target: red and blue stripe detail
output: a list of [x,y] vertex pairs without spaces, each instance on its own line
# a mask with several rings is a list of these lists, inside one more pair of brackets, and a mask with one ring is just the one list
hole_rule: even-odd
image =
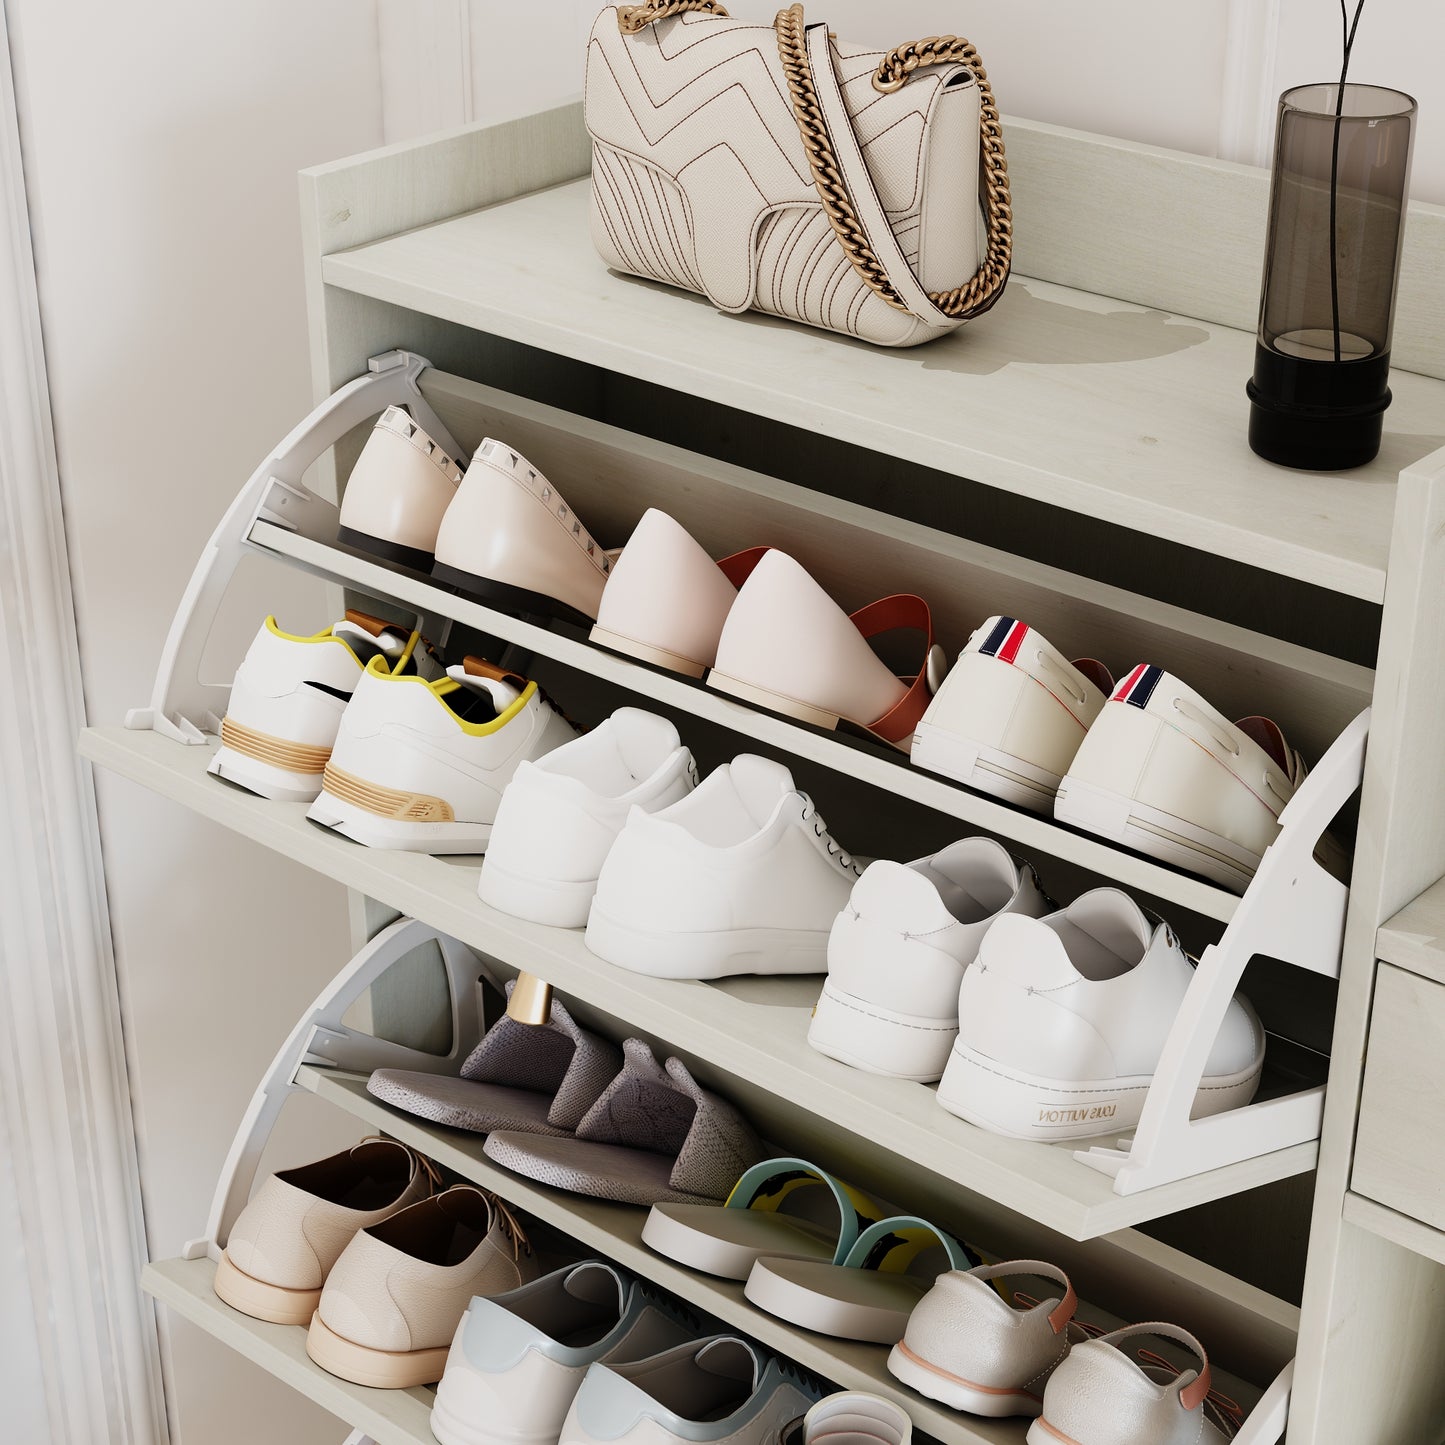
[[1112,702],[1126,702],[1142,709],[1146,707],[1163,673],[1161,667],[1139,663],[1119,684],[1110,698]]
[[981,655],[992,656],[1010,664],[1014,663],[1029,629],[1025,623],[1012,618],[999,617],[978,650]]

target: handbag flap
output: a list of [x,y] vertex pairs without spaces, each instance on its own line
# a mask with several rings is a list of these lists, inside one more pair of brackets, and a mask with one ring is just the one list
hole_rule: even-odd
[[[737,312],[755,304],[758,238],[764,219],[777,210],[820,205],[801,141],[773,27],[695,13],[670,17],[633,34],[620,33],[616,6],[607,6],[594,22],[588,48],[585,94],[586,123],[593,140],[640,162],[657,186],[677,189],[687,234],[667,238],[685,252],[704,292],[718,309]],[[918,254],[918,215],[923,207],[930,116],[951,82],[972,85],[967,68],[957,64],[918,72],[899,91],[878,93],[870,80],[883,51],[840,44],[838,74],[870,175],[910,260]],[[643,227],[660,209],[645,196],[621,196],[619,205]]]

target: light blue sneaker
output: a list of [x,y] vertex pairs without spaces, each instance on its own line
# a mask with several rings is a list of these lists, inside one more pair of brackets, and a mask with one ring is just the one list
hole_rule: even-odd
[[556,1445],[568,1410],[589,1366],[602,1362],[640,1361],[695,1337],[699,1329],[686,1311],[613,1265],[596,1260],[570,1265],[505,1294],[473,1299],[454,1336],[431,1416],[432,1431],[441,1445]]
[[778,1445],[785,1427],[806,1413],[822,1392],[793,1367],[770,1358],[739,1337],[718,1335],[682,1344],[634,1363],[596,1364],[590,1366],[563,1425],[558,1445],[741,1445]]

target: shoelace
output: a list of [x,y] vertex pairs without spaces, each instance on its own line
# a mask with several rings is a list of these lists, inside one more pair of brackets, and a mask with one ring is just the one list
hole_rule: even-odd
[[1238,744],[1221,730],[1216,720],[1185,698],[1175,697],[1172,701],[1173,709],[1203,728],[1220,746],[1232,756],[1239,756],[1241,750]]
[[[1068,1321],[1068,1326],[1078,1330],[1091,1339],[1098,1338],[1107,1332],[1103,1327],[1081,1320],[1076,1316]],[[1014,1301],[1026,1309],[1037,1308],[1042,1302],[1037,1298],[1021,1291],[1014,1291]]]
[[[1242,1407],[1230,1397],[1220,1391],[1212,1389],[1206,1394],[1205,1405],[1212,1413],[1217,1423],[1231,1438],[1244,1424],[1245,1416]],[[1137,1350],[1138,1359],[1145,1365],[1165,1370],[1175,1379],[1183,1372],[1180,1367],[1147,1348]]]
[[857,874],[861,871],[851,855],[839,846],[831,836],[824,820],[809,796],[803,792],[798,795],[803,799],[802,821],[812,823],[814,834],[825,843],[829,854],[836,857],[842,867]]
[[[1186,699],[1175,697],[1172,702],[1173,708],[1203,728],[1229,755],[1238,757],[1242,749],[1234,740],[1222,732],[1216,721]],[[1290,800],[1276,784],[1272,768],[1266,767],[1264,777],[1265,786],[1282,806]]]
[[[408,1146],[401,1146],[406,1147],[420,1169],[432,1186],[432,1193],[442,1185],[442,1176],[438,1167],[430,1159]],[[372,1142],[387,1143],[399,1142],[379,1134],[374,1134],[363,1137],[356,1147]]]
[[507,1203],[491,1191],[480,1190],[502,1223],[503,1229],[512,1243],[515,1261],[524,1253],[529,1256],[534,1252],[533,1247],[519,1220]]
[[1036,648],[1034,654],[1036,663],[1051,674],[1077,706],[1082,706],[1087,698],[1085,694],[1057,661],[1041,648]]

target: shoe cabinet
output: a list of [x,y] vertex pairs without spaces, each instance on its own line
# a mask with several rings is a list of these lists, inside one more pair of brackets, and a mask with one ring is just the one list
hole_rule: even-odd
[[[1431,280],[1445,260],[1445,216],[1419,208],[1408,235],[1385,447],[1370,467],[1332,476],[1280,471],[1249,453],[1243,430],[1267,183],[1266,173],[1019,121],[1008,128],[1019,238],[1015,284],[990,320],[916,352],[886,352],[755,316],[722,317],[697,298],[609,274],[593,254],[587,228],[588,146],[577,106],[308,171],[301,182],[317,411],[258,469],[218,528],[180,609],[149,707],[83,738],[86,756],[349,887],[366,900],[357,946],[400,914],[450,937],[497,980],[526,968],[552,983],[585,1025],[653,1039],[738,1103],[766,1136],[997,1251],[1055,1259],[1089,1297],[1122,1317],[1176,1320],[1201,1336],[1251,1408],[1245,1445],[1287,1438],[1292,1443],[1436,1441],[1445,1431],[1445,1381],[1433,1364],[1445,1318],[1443,1158],[1423,1112],[1443,970],[1415,924],[1382,925],[1445,871],[1445,752],[1434,734],[1445,685],[1445,314]],[[1135,1139],[1079,1149],[1000,1139],[952,1118],[920,1086],[853,1072],[803,1044],[818,979],[739,979],[713,985],[646,978],[602,964],[575,934],[505,918],[475,898],[475,861],[372,852],[305,823],[303,808],[227,789],[204,772],[226,692],[200,678],[201,649],[231,568],[247,552],[311,571],[438,636],[463,628],[532,655],[537,676],[584,721],[629,700],[670,713],[706,765],[748,748],[783,756],[849,848],[909,858],[964,832],[988,832],[1034,863],[1056,896],[1112,880],[1167,917],[1203,961]],[[550,476],[605,546],[621,540],[649,504],[667,508],[716,556],[765,540],[792,551],[846,608],[903,588],[927,595],[951,651],[990,612],[1024,617],[1069,654],[1162,662],[1231,715],[1266,712],[1317,766],[1244,898],[926,774],[877,744],[796,724],[591,646],[583,634],[504,615],[335,546],[335,503],[373,415],[390,402],[415,405],[466,453],[486,434],[507,439]],[[469,1001],[453,972],[404,958],[373,998],[375,1039],[342,1027],[339,1003],[361,976],[355,960],[286,1045],[242,1130],[206,1236],[184,1259],[149,1267],[147,1288],[380,1443],[428,1440],[425,1391],[382,1396],[327,1377],[305,1357],[301,1333],[235,1316],[210,1293],[208,1248],[221,1238],[272,1108],[298,1087],[409,1143],[837,1383],[898,1398],[924,1432],[946,1442],[1022,1441],[1024,1423],[980,1421],[922,1401],[886,1374],[883,1349],[823,1339],[754,1311],[735,1286],[692,1275],[640,1246],[641,1212],[557,1194],[498,1171],[473,1139],[424,1126],[367,1096],[364,1076],[387,1046],[387,1012],[430,1018],[454,1054]],[[1266,1085],[1250,1108],[1191,1125],[1187,1105],[1224,1005],[1241,974],[1271,1033]],[[1358,838],[1349,897],[1309,861],[1314,839],[1342,807]]]

